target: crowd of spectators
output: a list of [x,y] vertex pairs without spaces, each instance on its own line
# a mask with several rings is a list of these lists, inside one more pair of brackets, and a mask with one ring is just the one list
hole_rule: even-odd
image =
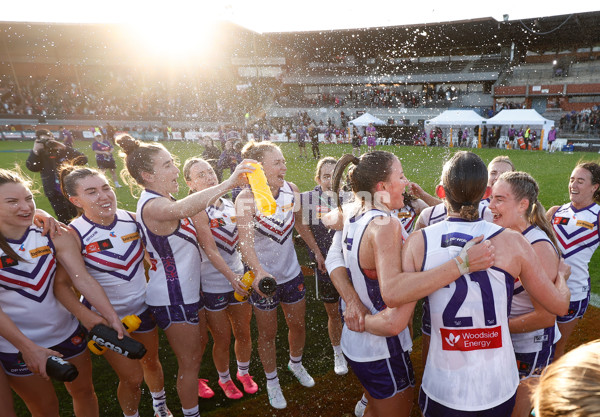
[[276,102],[283,107],[295,106],[328,107],[358,107],[395,108],[399,107],[410,108],[426,107],[435,104],[449,104],[456,100],[461,92],[456,87],[448,85],[436,88],[430,85],[420,90],[408,90],[404,87],[386,87],[368,88],[357,90],[351,87],[341,93],[327,93],[294,95],[286,91],[282,91],[277,97]]
[[100,73],[77,77],[77,81],[71,78],[43,77],[29,77],[15,82],[12,77],[0,77],[0,114],[14,115],[52,117],[73,116],[116,116],[133,119],[173,119],[182,120],[199,119],[212,121],[227,120],[244,115],[247,111],[260,106],[262,102],[269,99],[273,92],[258,85],[238,90],[234,82],[223,80],[195,80],[183,77],[174,80],[150,79],[132,71],[116,72],[107,71]]
[[569,112],[563,115],[559,121],[559,127],[562,132],[580,133],[592,135],[600,135],[600,110],[596,105],[592,108],[583,110],[578,112],[574,111]]

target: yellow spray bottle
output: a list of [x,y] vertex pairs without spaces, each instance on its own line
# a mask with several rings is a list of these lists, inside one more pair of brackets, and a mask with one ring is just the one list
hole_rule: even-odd
[[257,208],[263,215],[268,216],[275,214],[276,210],[276,202],[269,187],[262,165],[257,163],[250,164],[256,169],[252,172],[247,174],[248,180],[254,196],[255,203]]

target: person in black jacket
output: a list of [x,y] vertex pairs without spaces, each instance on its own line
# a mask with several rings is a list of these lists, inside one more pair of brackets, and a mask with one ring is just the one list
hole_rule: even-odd
[[58,177],[58,167],[64,162],[68,160],[73,161],[79,165],[83,165],[87,164],[88,160],[86,156],[80,152],[72,148],[67,147],[62,143],[54,140],[52,132],[46,129],[41,129],[36,131],[36,139],[29,156],[26,161],[26,165],[29,170],[33,172],[40,172],[44,193],[50,202],[58,220],[64,223],[67,223],[78,214],[75,206],[66,199],[61,192]]

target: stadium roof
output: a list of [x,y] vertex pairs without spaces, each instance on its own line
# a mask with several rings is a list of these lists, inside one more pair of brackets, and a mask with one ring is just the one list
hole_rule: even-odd
[[100,3],[83,5],[78,0],[57,0],[50,2],[43,0],[30,0],[26,2],[13,1],[3,7],[1,19],[5,21],[71,23],[109,23],[132,24],[142,20],[151,24],[175,22],[179,26],[192,23],[202,25],[211,20],[227,20],[259,33],[274,32],[289,32],[415,25],[485,18],[492,18],[499,21],[506,19],[513,21],[550,16],[564,15],[599,10],[598,3],[590,0],[581,0],[573,3],[554,1],[541,3],[533,1],[505,0],[498,2],[475,2],[468,0],[449,1],[445,0],[428,0],[424,2],[400,2],[396,0],[345,0],[341,2],[314,0],[305,0],[296,3],[271,0],[232,0],[213,2],[186,0],[172,0],[168,3],[154,0],[140,1],[105,0]]

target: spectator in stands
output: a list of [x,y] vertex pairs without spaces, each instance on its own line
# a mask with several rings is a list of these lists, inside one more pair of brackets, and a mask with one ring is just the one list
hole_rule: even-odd
[[79,165],[83,165],[87,164],[88,160],[86,156],[73,148],[69,148],[62,143],[54,140],[53,133],[46,129],[41,129],[36,131],[36,139],[33,147],[26,161],[26,165],[29,170],[33,172],[39,172],[41,177],[44,193],[48,199],[59,221],[67,223],[77,215],[77,210],[62,194],[58,177],[58,168],[64,162],[69,160]]

